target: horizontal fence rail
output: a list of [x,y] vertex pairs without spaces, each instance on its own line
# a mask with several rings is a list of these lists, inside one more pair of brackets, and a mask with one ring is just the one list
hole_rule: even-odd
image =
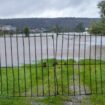
[[58,34],[52,33],[41,33],[39,34],[30,34],[30,36],[26,37],[25,38],[24,34],[18,35],[4,35],[0,37],[0,96],[11,96],[15,97],[16,96],[23,97],[32,96],[30,97],[39,96],[46,96],[65,95],[69,96],[82,95],[103,94],[105,93],[105,40],[105,36],[103,35],[88,35],[84,34],[56,33]]

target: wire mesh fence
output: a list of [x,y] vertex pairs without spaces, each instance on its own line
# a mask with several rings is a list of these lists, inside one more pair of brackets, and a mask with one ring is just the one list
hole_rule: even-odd
[[105,76],[104,78],[105,72],[105,36],[103,35],[90,35],[80,34],[74,33],[76,34],[66,33],[42,33],[38,34],[30,34],[30,36],[26,38],[23,34],[19,35],[5,35],[1,37],[0,38],[0,96],[11,96],[15,97],[16,96],[23,97],[32,96],[30,97],[39,96],[47,96],[64,95],[68,96],[85,95],[91,95],[104,94],[105,90]]

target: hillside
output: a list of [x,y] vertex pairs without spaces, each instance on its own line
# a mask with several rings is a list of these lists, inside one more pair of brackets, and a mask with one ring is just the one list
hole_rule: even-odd
[[27,26],[30,28],[44,28],[48,30],[55,26],[56,25],[58,25],[64,28],[66,28],[70,30],[74,30],[73,29],[78,23],[82,22],[84,25],[84,27],[89,27],[90,24],[95,21],[99,21],[99,18],[21,18],[19,19],[0,19],[0,25],[11,25],[18,28],[19,30],[23,30],[24,27]]

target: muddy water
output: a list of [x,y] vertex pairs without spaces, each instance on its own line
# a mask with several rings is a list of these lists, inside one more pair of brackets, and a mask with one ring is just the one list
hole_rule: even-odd
[[[37,37],[33,37],[33,36],[29,38],[23,37],[25,38],[19,37],[18,38],[14,37],[11,38],[7,36],[5,40],[3,37],[0,37],[0,56],[1,66],[10,66],[13,64],[14,66],[21,65],[25,63],[26,64],[34,63],[37,59],[38,60],[49,58],[54,58],[56,57],[58,59],[65,59],[69,58],[77,60],[84,59],[90,59],[88,58],[95,59],[105,59],[105,38],[103,35],[102,37],[100,36],[94,37],[96,36],[83,36],[83,35],[79,37],[77,34],[75,37],[71,35],[63,35],[65,36],[59,35],[56,40],[56,36],[52,34],[50,34],[47,38],[45,37],[40,38],[39,36]],[[55,37],[52,37],[53,36]]]

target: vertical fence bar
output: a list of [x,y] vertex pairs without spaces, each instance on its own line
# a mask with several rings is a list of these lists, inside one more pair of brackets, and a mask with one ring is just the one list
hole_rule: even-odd
[[42,39],[42,33],[40,33],[40,39],[41,51],[41,60],[42,72],[42,92],[43,90],[42,96],[44,96],[44,76],[43,63],[43,52]]
[[69,81],[70,83],[69,76],[69,48],[70,40],[69,42],[70,38],[70,35],[68,33],[68,35],[67,48],[67,77],[68,89],[68,96],[70,93],[69,89],[70,90],[69,88],[70,84]]
[[31,88],[30,93],[31,91],[31,97],[32,95],[32,90],[33,92],[32,88],[33,90],[32,85],[32,73],[31,60],[31,55],[30,42],[30,35],[28,38],[29,50],[29,62],[30,66],[29,64],[30,70],[30,84]]
[[54,68],[54,84],[55,90],[54,95],[56,95],[57,88],[56,87],[56,63],[55,65],[56,61],[56,55],[55,46],[54,42],[55,44],[54,38],[56,37],[52,36],[53,42],[53,52],[54,60],[53,64]]
[[25,92],[24,90],[25,93],[25,97],[26,95],[26,73],[25,60],[25,44],[24,39],[24,35],[22,33],[22,38],[23,50],[23,55],[24,67],[24,84],[25,88],[24,86]]
[[62,39],[61,52],[61,86],[62,90],[61,88],[62,92],[62,96],[63,94],[63,89],[64,91],[63,84],[63,60],[62,62],[63,58],[63,49],[64,37],[63,36],[65,35],[62,35]]
[[57,74],[56,69],[58,68],[56,68],[58,61],[57,63],[57,58],[58,46],[58,31],[56,34],[56,40],[55,38],[56,42],[56,44],[55,51],[56,49],[55,54],[55,74],[56,86],[57,87],[56,90],[56,95],[59,95],[59,92],[58,87],[59,89],[58,85]]
[[92,94],[92,80],[91,76],[92,78],[92,74],[91,63],[91,57],[92,59],[91,54],[91,47],[92,43],[91,45],[92,40],[91,39],[92,39],[92,35],[90,35],[90,44],[89,55],[89,66],[90,72],[89,70],[90,74],[90,94]]
[[55,55],[56,51],[55,53],[55,48],[54,41],[55,43],[54,39],[54,36],[52,36],[53,44],[53,52],[54,60],[53,64],[54,68],[54,84],[55,90],[54,95],[56,95],[56,75],[55,62],[56,62],[55,58],[56,54]]
[[7,48],[6,41],[6,37],[4,33],[4,41],[5,53],[5,60],[6,66],[5,64],[6,68],[6,79],[7,91],[7,96],[8,94],[8,74],[7,61]]
[[14,71],[13,58],[13,51],[12,44],[13,46],[12,41],[12,36],[10,34],[10,41],[11,53],[11,65],[12,63],[11,67],[12,65],[12,70],[13,82],[13,97],[15,94],[15,80]]
[[48,43],[49,45],[48,36],[46,32],[46,41],[47,53],[47,57],[48,69],[48,93],[50,97],[50,80],[49,69],[50,71],[49,66],[49,48]]
[[[74,97],[76,95],[75,88],[75,72],[74,61],[73,63],[73,85],[74,93]],[[73,43],[73,62],[75,59],[74,60],[75,55],[75,39],[76,37],[74,33],[73,40],[74,38]]]
[[97,52],[96,46],[97,40],[97,36],[95,34],[95,78],[96,90],[96,95],[97,93],[97,75],[96,64],[97,66],[96,61],[96,50]]
[[85,83],[86,79],[86,74],[85,76],[86,72],[85,74],[86,68],[86,57],[85,59],[86,55],[86,36],[85,34],[85,37],[84,41],[85,39],[84,44],[84,90],[86,95],[86,88],[85,84],[86,82]]
[[[54,60],[53,64],[54,68],[54,83],[55,87],[54,85],[55,89],[55,93],[54,94],[55,96],[59,94],[58,91],[58,85],[56,71],[56,67],[57,63],[56,59],[57,55],[57,45],[58,37],[58,33],[57,35],[52,37],[53,39],[53,55],[54,53],[53,57],[54,55]],[[54,41],[55,40],[57,41]]]
[[0,77],[1,83],[0,81],[1,85],[0,83],[1,87],[1,96],[2,94],[2,85],[3,87],[2,80],[2,72],[1,65],[2,67],[1,62],[1,51],[0,54]]
[[18,40],[18,36],[16,34],[16,42],[17,48],[16,46],[17,50],[17,58],[18,70],[18,87],[19,97],[20,95],[20,74],[19,69],[20,71],[19,64],[19,58],[20,60],[19,55],[19,51]]
[[[80,70],[80,64],[78,62],[78,69],[79,81],[79,95],[81,95],[81,80],[79,79],[81,79],[80,75],[81,77]],[[80,40],[81,37],[80,33],[78,37],[79,37],[79,46],[78,57],[78,61],[80,61],[80,48],[81,48],[80,44],[81,38]]]
[[35,35],[34,40],[35,52],[35,67],[36,73],[35,71],[36,75],[36,85],[37,97],[38,95],[38,75],[37,77],[38,73],[37,60],[37,52],[36,43],[36,39],[37,37]]
[[101,42],[100,53],[100,71],[101,83],[101,93],[103,96],[103,76],[102,65],[103,65],[102,62],[102,55],[103,55],[102,51],[103,39],[102,34],[101,36],[101,40],[100,44]]

